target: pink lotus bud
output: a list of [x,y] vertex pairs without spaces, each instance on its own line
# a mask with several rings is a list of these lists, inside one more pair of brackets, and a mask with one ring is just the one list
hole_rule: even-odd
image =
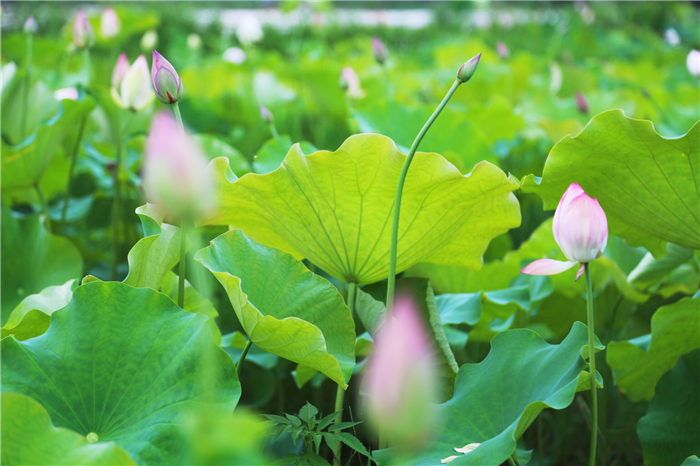
[[118,16],[115,10],[110,5],[103,10],[101,18],[101,35],[107,38],[115,37],[119,33],[120,29],[120,21]]
[[384,43],[377,37],[373,37],[372,42],[372,51],[374,58],[380,65],[385,63],[388,57],[388,52],[386,47]]
[[481,52],[474,57],[463,64],[458,70],[457,77],[460,81],[462,83],[469,81],[475,72],[478,66],[481,56]]
[[265,122],[269,124],[273,122],[274,121],[274,117],[272,113],[263,105],[260,105],[259,108],[261,116]]
[[504,60],[508,58],[509,54],[509,50],[505,43],[501,41],[499,41],[497,45],[497,52],[500,58]]
[[576,101],[577,107],[580,113],[585,114],[587,114],[589,109],[587,101],[583,95],[580,91],[576,91]]
[[361,88],[360,79],[352,67],[347,67],[342,70],[340,80],[340,85],[341,89],[345,90],[350,97],[355,98],[361,98],[365,95]]
[[369,421],[378,429],[385,429],[393,445],[415,448],[425,439],[429,431],[432,418],[432,404],[435,400],[435,385],[436,375],[432,349],[420,318],[412,301],[407,298],[399,298],[390,317],[377,334],[375,340],[375,350],[369,361],[365,382],[364,392],[367,396],[366,409]]
[[[135,112],[140,112],[150,105],[154,97],[149,76],[148,66],[144,56],[140,55],[134,63],[128,69],[122,79],[118,91],[116,86],[111,89],[112,96],[114,100],[120,107],[129,109]],[[117,66],[120,66],[118,61]]]
[[73,43],[79,48],[91,47],[94,43],[94,32],[92,27],[83,10],[80,10],[76,16],[73,26],[73,30],[74,34],[73,39]]
[[35,35],[38,30],[38,24],[33,15],[30,15],[25,22],[23,28],[23,32],[26,34]]
[[177,122],[170,113],[160,112],[153,118],[145,150],[144,179],[144,188],[148,201],[164,207],[169,214],[182,217],[192,217],[203,211],[209,205],[211,198],[211,185],[206,176],[206,160],[196,142],[188,135],[180,131]]
[[121,53],[115,65],[112,76],[111,83],[113,87],[118,88],[120,85],[130,66],[126,53]]
[[691,75],[696,78],[700,78],[700,51],[693,49],[688,54],[686,62],[687,68]]
[[153,49],[153,60],[151,70],[152,85],[158,99],[162,102],[168,104],[172,104],[178,101],[182,95],[183,89],[182,81],[174,67],[159,53]]
[[553,221],[553,233],[557,243],[569,261],[563,262],[550,259],[540,259],[523,268],[522,273],[534,275],[550,275],[560,273],[571,268],[578,263],[582,264],[576,276],[577,280],[583,272],[583,265],[597,259],[604,251],[608,238],[608,228],[606,216],[597,199],[593,199],[576,183],[572,183],[562,197],[556,209]]
[[79,95],[78,90],[74,87],[70,87],[68,88],[64,88],[54,91],[53,95],[55,99],[60,101],[63,100],[78,100]]

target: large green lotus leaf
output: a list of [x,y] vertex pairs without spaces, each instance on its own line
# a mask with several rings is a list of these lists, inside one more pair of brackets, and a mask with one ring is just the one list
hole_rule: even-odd
[[608,347],[607,362],[612,369],[616,385],[633,401],[644,399],[650,400],[654,394],[655,387],[662,375],[674,367],[680,356],[700,347],[700,297],[683,299],[673,304],[659,308],[651,319],[651,342],[647,349],[642,349],[631,341],[611,342]]
[[[410,298],[415,305],[424,323],[425,328],[428,332],[435,360],[439,383],[441,402],[448,399],[454,394],[454,380],[459,369],[453,353],[447,340],[436,302],[436,298],[428,280],[420,278],[403,278],[396,281],[396,295]],[[358,288],[355,306],[355,311],[367,330],[373,338],[385,321],[386,311],[385,303],[386,299],[386,288],[383,282],[378,285],[367,287],[369,294]]]
[[[458,456],[450,465],[499,466],[516,450],[516,442],[544,408],[563,409],[570,405],[576,392],[590,388],[589,373],[585,371],[588,366],[581,356],[581,350],[587,343],[587,327],[578,321],[560,345],[549,345],[534,332],[528,329],[510,330],[496,335],[491,342],[492,348],[485,360],[478,364],[466,364],[461,367],[455,385],[455,395],[451,400],[437,407],[437,415],[440,420],[433,443],[410,463],[418,465],[440,465],[441,460],[454,455]],[[470,443],[482,443],[477,449],[465,455],[461,455],[454,450]]]
[[3,192],[13,189],[33,187],[40,179],[67,131],[94,109],[95,105],[94,99],[89,96],[80,101],[62,100],[58,112],[49,120],[45,123],[40,125],[29,137],[17,145],[11,146],[2,141],[1,148],[2,188]]
[[[286,135],[282,135],[277,138],[273,138],[266,141],[256,154],[253,163],[253,172],[260,174],[266,174],[275,170],[280,167],[286,155],[292,147],[294,145],[290,136]],[[300,144],[300,148],[303,153],[309,154],[319,150],[311,144],[303,140]],[[238,173],[234,167],[232,169],[239,177],[246,173]]]
[[2,393],[2,447],[1,460],[3,465],[11,466],[50,465],[70,466],[77,465],[122,466],[136,464],[123,449],[113,442],[104,442],[92,444],[83,436],[66,428],[57,428],[52,425],[48,412],[39,403],[24,395],[13,393]]
[[[2,112],[0,119],[3,140],[10,145],[17,145],[29,136],[35,129],[55,115],[60,106],[59,102],[55,99],[51,90],[42,80],[38,73],[32,73],[28,84],[25,67],[18,72],[14,63],[10,63],[2,67]],[[25,110],[25,92],[26,94],[26,108],[24,134],[22,134],[22,121]]]
[[166,296],[148,288],[133,288],[118,282],[94,282],[77,287],[70,303],[52,315],[50,328],[44,335],[22,342],[10,337],[2,340],[2,391],[29,395],[44,405],[56,426],[69,428],[84,436],[95,434],[100,441],[115,441],[140,465],[178,465],[182,456],[179,430],[181,417],[192,410],[213,404],[221,410],[232,412],[240,396],[240,387],[234,365],[229,356],[214,344],[204,316],[181,310]]
[[658,257],[665,254],[665,241],[689,248],[700,249],[700,194],[697,181],[700,177],[700,125],[694,125],[686,135],[676,139],[665,139],[656,133],[651,122],[626,118],[621,110],[611,110],[598,115],[591,120],[581,134],[574,138],[564,138],[550,151],[541,180],[530,175],[523,180],[523,191],[537,193],[543,200],[547,209],[555,208],[566,189],[573,182],[578,182],[588,194],[598,199],[608,218],[610,233],[623,237],[632,245],[642,245]]
[[239,151],[225,142],[211,135],[203,134],[198,134],[194,136],[207,158],[211,160],[218,157],[227,157],[231,168],[239,177],[251,171],[251,164]]
[[251,341],[260,348],[276,355],[318,370],[340,385],[346,387],[354,365],[354,321],[339,292],[326,280],[312,273],[298,260],[288,253],[257,243],[238,230],[232,230],[214,239],[209,246],[197,252],[195,258],[213,273],[225,289],[240,322]]
[[631,283],[640,288],[646,288],[666,277],[675,269],[692,258],[695,250],[670,243],[667,246],[667,254],[663,257],[659,259],[655,259],[650,253],[646,255],[629,275],[627,280]]
[[68,280],[81,277],[83,264],[80,254],[73,244],[65,238],[49,234],[41,224],[38,216],[31,216],[20,219],[15,217],[10,209],[2,208],[1,256],[2,292],[2,324],[6,322],[14,308],[27,296],[41,291],[50,286],[63,284]]
[[665,466],[685,464],[698,464],[691,461],[690,455],[700,455],[700,395],[700,348],[681,357],[675,367],[663,376],[658,383],[656,393],[649,404],[647,414],[639,420],[637,431],[642,445],[645,466]]
[[[320,151],[305,157],[298,145],[293,146],[280,169],[266,175],[249,174],[234,182],[230,182],[230,171],[226,174],[226,160],[216,159],[211,165],[220,203],[207,223],[232,225],[258,241],[308,259],[335,278],[361,285],[387,278],[391,222],[396,184],[405,158],[389,138],[374,133],[349,137],[336,152]],[[407,177],[402,204],[397,261],[397,273],[420,261],[474,268],[481,267],[481,258],[490,239],[520,224],[520,213],[517,201],[512,193],[519,186],[497,167],[487,162],[478,163],[469,175],[464,176],[437,153],[417,153]]]

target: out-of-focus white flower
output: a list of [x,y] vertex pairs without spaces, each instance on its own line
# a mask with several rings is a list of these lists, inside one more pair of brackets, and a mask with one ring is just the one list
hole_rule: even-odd
[[240,23],[236,31],[237,38],[242,44],[247,45],[253,44],[259,41],[263,38],[263,31],[262,26],[259,20],[254,14],[246,13],[241,18]]
[[664,35],[664,39],[669,45],[673,46],[677,46],[680,44],[681,40],[680,36],[678,32],[675,28],[669,28],[665,31]]
[[349,67],[345,67],[341,72],[340,83],[340,87],[347,92],[348,96],[352,98],[357,99],[364,97],[365,94],[361,87],[361,85],[359,77],[356,73],[353,68]]
[[140,42],[141,49],[145,52],[149,52],[157,46],[158,40],[158,36],[157,32],[153,30],[148,30],[143,36]]
[[197,33],[193,33],[187,36],[187,45],[189,49],[195,51],[200,49],[202,44],[202,42],[201,38]]
[[555,62],[550,62],[550,84],[549,88],[550,92],[554,94],[558,93],[561,88],[563,80],[563,74],[560,66]]
[[223,60],[235,64],[240,64],[244,63],[246,59],[246,55],[245,51],[238,47],[232,47],[225,50],[223,54]]
[[64,100],[78,100],[78,90],[74,87],[67,87],[69,88],[64,88],[54,91],[53,95],[55,99],[59,101]]
[[700,78],[700,51],[693,49],[688,54],[686,62],[687,68],[691,75],[697,78]]
[[[111,94],[113,99],[120,107],[132,110],[134,112],[140,112],[149,106],[155,97],[152,87],[151,78],[147,62],[144,56],[140,55],[127,71],[124,75],[119,85],[119,91],[116,86],[111,88]],[[118,61],[117,66],[120,66]]]
[[120,29],[120,21],[118,16],[115,10],[110,5],[103,10],[101,18],[101,23],[100,27],[102,36],[108,38],[115,37],[119,33]]

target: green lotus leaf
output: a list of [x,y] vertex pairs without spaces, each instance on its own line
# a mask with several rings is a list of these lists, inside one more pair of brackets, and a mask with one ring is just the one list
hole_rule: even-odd
[[32,187],[38,183],[67,131],[94,109],[95,105],[95,100],[89,96],[84,99],[76,101],[70,100],[63,100],[57,113],[44,124],[40,125],[32,135],[17,145],[11,146],[2,141],[1,147],[2,191],[20,188]]
[[77,287],[70,303],[52,315],[50,329],[42,335],[22,343],[11,337],[2,340],[2,391],[30,395],[45,407],[56,426],[68,428],[86,437],[104,442],[113,441],[125,450],[139,465],[173,465],[181,463],[180,420],[192,410],[212,405],[223,411],[232,412],[240,396],[240,387],[234,365],[229,356],[214,344],[204,316],[181,310],[166,296],[148,288],[133,288],[118,282],[94,282]]
[[648,253],[629,275],[627,280],[631,283],[640,288],[647,288],[667,276],[678,267],[692,258],[694,250],[670,243],[667,246],[667,254],[663,257],[659,259],[655,259],[652,254]]
[[237,230],[232,230],[214,239],[209,246],[197,252],[195,258],[213,273],[225,289],[240,322],[251,341],[260,348],[273,354],[310,367],[322,372],[332,380],[345,388],[351,375],[354,364],[354,321],[340,294],[328,281],[310,272],[303,264],[288,253],[257,243]]
[[607,362],[612,369],[615,382],[619,389],[633,401],[645,399],[650,400],[654,394],[655,387],[661,376],[675,366],[679,357],[700,347],[700,297],[683,299],[673,304],[661,307],[655,312],[651,320],[651,339],[647,349],[642,349],[632,341],[611,342],[608,347]]
[[225,142],[211,135],[203,134],[198,134],[193,136],[200,146],[207,158],[211,160],[218,157],[226,157],[229,161],[230,167],[239,177],[251,171],[251,164],[239,151]]
[[[293,146],[279,169],[266,175],[249,174],[234,182],[226,171],[226,161],[218,159],[209,164],[220,201],[208,224],[231,224],[259,242],[279,248],[300,258],[305,257],[335,278],[361,285],[387,278],[391,222],[396,184],[405,158],[389,138],[374,133],[349,137],[336,152],[320,151],[305,157],[298,145]],[[482,257],[490,239],[520,224],[518,203],[512,193],[519,186],[497,167],[487,162],[478,163],[469,175],[463,175],[437,153],[417,153],[407,177],[402,204],[398,248],[397,273],[420,261],[479,269]]]
[[64,284],[66,281],[81,277],[83,264],[80,254],[73,244],[65,238],[49,234],[41,224],[38,216],[31,216],[23,218],[16,218],[9,209],[2,207],[1,257],[2,293],[1,297],[2,307],[2,323],[7,322],[11,313],[20,302],[29,295],[40,292],[50,286]]
[[[294,145],[290,136],[286,135],[282,135],[277,138],[270,139],[264,143],[255,156],[253,163],[254,172],[260,174],[266,174],[279,168],[288,152]],[[310,143],[306,141],[299,142],[301,151],[305,154],[310,154],[319,150]],[[242,176],[236,170],[232,168],[237,175]]]
[[545,209],[554,209],[568,186],[577,181],[589,195],[598,199],[606,213],[611,233],[625,238],[630,245],[645,247],[658,258],[666,253],[665,241],[693,249],[700,249],[700,192],[697,185],[700,174],[700,124],[695,124],[686,135],[675,139],[665,139],[656,133],[651,122],[626,118],[621,110],[611,110],[598,115],[591,120],[581,134],[574,138],[564,138],[550,151],[541,180],[530,175],[522,180],[523,192],[536,192],[544,201]]
[[699,456],[693,455],[689,457],[682,463],[682,465],[680,466],[700,466],[700,458],[697,457]]
[[688,456],[700,454],[700,385],[700,348],[680,357],[676,366],[659,380],[655,394],[648,406],[647,414],[639,420],[637,430],[642,447],[645,466],[691,465],[697,463],[697,457],[694,461]]
[[[403,278],[396,281],[396,296],[410,297],[423,320],[426,330],[430,328],[429,337],[433,351],[437,375],[439,377],[440,401],[444,401],[450,398],[454,392],[454,381],[459,369],[453,353],[447,340],[436,302],[436,298],[428,280],[420,278]],[[369,333],[374,338],[375,334],[383,324],[386,316],[386,288],[384,283],[366,287],[367,292],[358,288],[355,306],[356,313]]]
[[18,304],[12,312],[5,326],[13,326],[20,322],[26,313],[32,310],[39,310],[49,316],[55,311],[67,305],[72,297],[73,290],[77,287],[77,282],[74,278],[62,285],[52,286],[45,288],[41,292],[27,296]]
[[20,341],[26,340],[42,334],[49,328],[50,322],[50,316],[42,311],[36,309],[32,309],[22,315],[17,322],[10,323],[9,321],[0,331],[0,340],[9,336],[13,336]]
[[75,465],[124,466],[136,464],[125,451],[113,442],[104,442],[92,444],[83,436],[66,428],[57,428],[52,425],[48,412],[39,403],[24,395],[12,393],[2,393],[2,449],[1,458],[2,464],[7,466],[50,465],[71,466]]
[[[570,405],[576,392],[584,390],[590,385],[589,373],[585,371],[588,366],[579,353],[587,342],[587,327],[578,321],[560,345],[549,345],[534,332],[528,329],[510,330],[496,335],[491,342],[492,348],[485,360],[478,364],[466,364],[461,367],[455,385],[455,394],[452,399],[436,408],[438,417],[441,421],[435,433],[435,441],[410,462],[416,465],[439,465],[441,460],[454,455],[459,457],[449,464],[460,465],[498,466],[505,462],[516,449],[516,442],[544,408],[563,409]],[[454,451],[470,443],[481,443],[477,449],[463,456]]]

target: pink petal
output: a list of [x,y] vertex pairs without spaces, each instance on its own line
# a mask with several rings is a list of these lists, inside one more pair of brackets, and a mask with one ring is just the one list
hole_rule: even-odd
[[583,263],[581,263],[576,275],[575,280],[576,281],[582,276],[585,270],[585,264]]
[[573,267],[578,262],[574,261],[559,261],[551,259],[540,259],[531,263],[522,269],[521,273],[532,275],[552,275],[561,273]]
[[582,193],[568,203],[567,207],[560,211],[558,217],[557,230],[554,231],[556,241],[568,259],[578,262],[586,263],[595,260],[606,247],[608,235],[607,219],[597,199],[592,199],[586,193]]

